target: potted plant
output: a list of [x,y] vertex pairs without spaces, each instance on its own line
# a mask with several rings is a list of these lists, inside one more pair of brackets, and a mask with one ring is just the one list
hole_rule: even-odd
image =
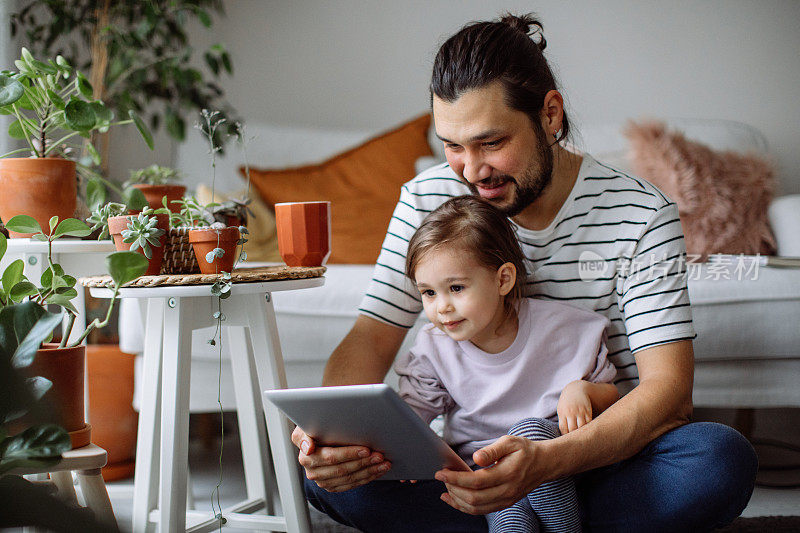
[[[34,350],[27,365],[28,377],[43,376],[51,383],[49,394],[53,396],[48,409],[38,414],[46,421],[60,425],[68,431],[74,447],[89,444],[90,428],[83,419],[84,405],[84,390],[83,386],[85,347],[81,344],[91,331],[108,325],[120,286],[145,273],[147,262],[141,255],[130,252],[114,252],[107,257],[106,264],[113,281],[113,296],[104,320],[94,319],[72,342],[70,339],[77,311],[71,301],[78,295],[75,278],[66,274],[60,265],[52,262],[52,242],[65,236],[80,237],[88,235],[92,230],[85,224],[75,219],[58,220],[55,216],[49,222],[49,234],[45,234],[34,218],[26,215],[18,215],[5,222],[9,230],[21,233],[32,233],[34,239],[48,242],[48,266],[36,284],[24,275],[24,264],[22,260],[13,261],[3,272],[0,293],[0,307],[4,308],[21,304],[40,308],[43,313],[47,305],[61,306],[62,312],[56,315],[58,319],[65,318],[61,341],[57,343],[42,343],[47,338],[29,340],[17,330],[22,324],[17,321],[5,323],[0,319],[0,344],[8,346],[12,339],[25,339],[19,346],[29,347],[32,342]],[[4,254],[7,244],[4,236],[0,236],[0,257]]]
[[130,176],[122,186],[126,188],[131,187],[141,190],[151,208],[158,209],[162,203],[171,211],[176,213],[181,209],[176,203],[185,195],[186,187],[177,183],[183,179],[180,172],[172,168],[154,164],[147,167],[130,172]]
[[111,202],[95,210],[87,221],[93,224],[91,231],[100,230],[98,239],[103,239],[111,236],[118,251],[127,250],[141,253],[148,261],[148,267],[144,275],[156,275],[160,273],[164,254],[164,246],[167,232],[170,226],[170,215],[168,210],[164,208],[156,210],[146,207],[137,215],[126,214],[127,207],[123,204]]
[[[0,114],[12,115],[15,119],[9,127],[9,136],[26,141],[27,147],[12,151],[0,157],[0,218],[5,221],[16,215],[25,214],[33,217],[40,227],[48,227],[48,221],[54,216],[65,219],[73,215],[77,196],[76,163],[72,158],[77,152],[74,141],[86,139],[95,131],[107,131],[111,126],[130,123],[134,123],[150,148],[154,148],[152,138],[143,122],[131,111],[129,119],[115,122],[113,113],[99,100],[92,99],[92,88],[85,76],[74,69],[60,56],[45,63],[34,58],[26,48],[22,48],[21,59],[15,62],[18,72],[0,71]],[[86,147],[96,165],[101,159],[90,142]],[[16,232],[6,224],[13,237],[30,236]],[[29,152],[30,157],[14,158],[8,156]]]

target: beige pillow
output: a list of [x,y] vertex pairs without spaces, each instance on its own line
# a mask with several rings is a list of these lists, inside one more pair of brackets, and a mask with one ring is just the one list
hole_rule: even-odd
[[[252,201],[248,206],[254,215],[248,218],[248,242],[244,245],[248,261],[271,262],[282,262],[278,247],[275,217],[273,211],[259,198],[258,194],[251,190],[250,197]],[[201,204],[211,203],[212,191],[208,186],[202,184],[197,187],[196,197]],[[214,202],[222,202],[232,199],[241,199],[246,193],[245,189],[227,194],[218,192],[214,193]]]

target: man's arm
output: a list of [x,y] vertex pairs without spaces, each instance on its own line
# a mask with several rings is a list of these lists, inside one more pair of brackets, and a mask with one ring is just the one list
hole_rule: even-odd
[[[388,325],[360,314],[351,330],[330,357],[322,380],[324,386],[376,383],[382,382],[408,330]],[[381,454],[362,446],[322,447],[317,448],[312,438],[308,437],[302,429],[298,427],[292,432],[292,441],[300,450],[298,460],[305,469],[307,478],[328,491],[341,492],[367,483],[383,475],[392,466]]]
[[640,379],[638,386],[603,412],[591,423],[556,439],[545,441],[533,441],[520,437],[505,436],[474,454],[474,458],[481,467],[498,462],[494,468],[465,473],[444,470],[437,473],[436,478],[447,483],[448,493],[441,498],[454,507],[470,514],[484,514],[510,506],[542,483],[620,461],[632,456],[655,438],[672,429],[688,423],[692,410],[693,365],[694,361],[691,341],[680,341],[642,350],[635,355]]
[[360,314],[353,327],[329,358],[323,375],[323,386],[382,383],[408,330],[390,325]]

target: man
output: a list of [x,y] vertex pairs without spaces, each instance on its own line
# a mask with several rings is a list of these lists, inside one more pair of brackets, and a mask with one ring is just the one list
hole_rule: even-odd
[[[310,502],[339,521],[367,531],[481,531],[487,527],[481,515],[510,506],[540,484],[566,476],[576,476],[584,527],[591,530],[626,531],[673,531],[708,530],[729,523],[743,510],[752,491],[757,464],[753,448],[735,431],[719,424],[691,424],[694,332],[686,287],[683,238],[676,205],[648,182],[618,172],[586,155],[569,151],[558,143],[568,135],[569,125],[553,75],[542,53],[547,43],[529,38],[532,29],[541,34],[541,25],[530,16],[506,16],[497,22],[479,22],[464,27],[441,47],[434,64],[430,93],[436,133],[444,144],[447,162],[422,173],[404,186],[356,324],[331,357],[325,371],[324,385],[335,385],[379,382],[384,378],[405,335],[422,306],[402,274],[406,243],[425,215],[449,197],[471,192],[487,199],[512,218],[529,265],[529,296],[558,300],[604,314],[611,322],[608,332],[609,358],[619,370],[616,383],[624,397],[587,425],[554,440],[535,442],[507,435],[476,454],[478,466],[495,466],[467,473],[440,470],[436,480],[410,485],[378,480],[391,466],[380,454],[359,446],[319,447],[299,428],[292,434],[308,479],[306,489]],[[586,272],[581,266],[587,258],[603,268]]]

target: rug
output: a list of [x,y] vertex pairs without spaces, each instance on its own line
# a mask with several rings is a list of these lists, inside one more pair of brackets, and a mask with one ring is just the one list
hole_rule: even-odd
[[724,528],[716,530],[719,533],[750,533],[763,532],[767,531],[771,533],[793,533],[800,532],[800,516],[767,516],[763,517],[737,518],[732,524]]

